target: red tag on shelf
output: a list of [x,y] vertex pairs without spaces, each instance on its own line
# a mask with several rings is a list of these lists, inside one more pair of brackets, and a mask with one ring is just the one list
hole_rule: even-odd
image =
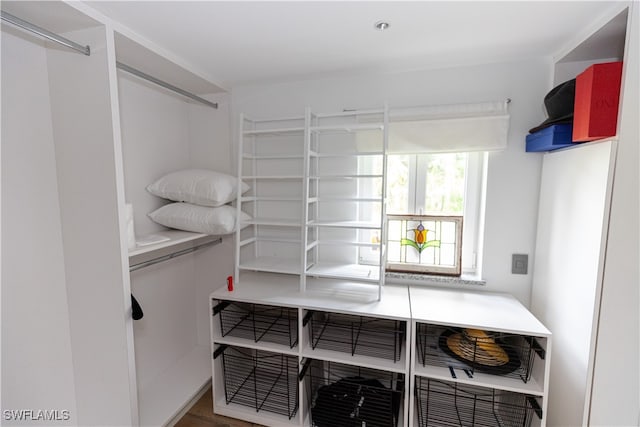
[[227,279],[227,283],[228,291],[233,291],[233,278],[232,276],[228,276]]

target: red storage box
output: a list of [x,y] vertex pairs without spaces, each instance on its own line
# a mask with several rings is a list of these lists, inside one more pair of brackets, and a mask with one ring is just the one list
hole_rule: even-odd
[[573,132],[571,139],[575,142],[589,141],[609,137],[616,135],[622,70],[622,62],[612,62],[592,65],[576,77]]

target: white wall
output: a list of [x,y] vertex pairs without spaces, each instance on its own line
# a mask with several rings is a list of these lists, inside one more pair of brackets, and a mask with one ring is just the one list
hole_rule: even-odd
[[544,118],[542,100],[551,83],[551,63],[544,60],[532,60],[516,63],[494,64],[460,68],[438,69],[384,74],[339,76],[322,79],[235,87],[232,92],[232,112],[235,118],[241,111],[255,118],[303,115],[305,105],[317,112],[329,112],[355,108],[376,108],[387,102],[390,108],[429,105],[492,101],[511,98],[510,110],[511,118],[508,149],[503,152],[490,154],[489,160],[483,277],[487,281],[486,290],[510,292],[526,305],[529,301],[531,282],[531,266],[528,275],[511,275],[511,253],[526,253],[530,255],[530,267],[533,262],[540,174],[541,156],[535,153],[525,153],[525,136],[530,128],[540,123]]
[[[16,409],[68,410],[71,418],[67,421],[47,422],[48,425],[78,425],[77,417],[65,272],[52,123],[50,104],[46,51],[39,41],[3,25],[2,40],[2,410]],[[4,420],[3,425],[14,425],[12,421]],[[35,424],[44,425],[42,421],[18,424]]]
[[119,98],[125,185],[125,196],[128,203],[133,203],[135,232],[139,235],[145,235],[165,228],[149,220],[147,214],[167,203],[145,191],[146,187],[164,174],[189,167],[189,145],[188,112],[186,104],[181,97],[123,71],[118,71],[118,92]]
[[620,121],[618,152],[611,205],[609,232],[603,281],[598,341],[595,356],[592,396],[589,421],[591,426],[619,426],[640,425],[640,298],[638,261],[640,257],[639,238],[639,212],[640,200],[639,184],[640,156],[639,152],[640,132],[638,120],[640,113],[638,94],[640,90],[639,74],[640,66],[640,4],[634,2],[631,6],[630,24],[625,55],[625,69],[622,106]]

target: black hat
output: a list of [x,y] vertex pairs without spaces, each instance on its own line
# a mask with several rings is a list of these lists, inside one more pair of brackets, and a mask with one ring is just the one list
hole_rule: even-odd
[[547,112],[548,118],[538,126],[530,129],[529,133],[533,133],[555,124],[565,124],[573,122],[575,91],[575,78],[557,86],[553,89],[545,96],[544,101],[545,108]]

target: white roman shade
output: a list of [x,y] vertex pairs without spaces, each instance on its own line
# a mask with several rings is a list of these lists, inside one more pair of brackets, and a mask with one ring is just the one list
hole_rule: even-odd
[[407,109],[390,109],[388,153],[394,154],[456,152],[489,151],[502,150],[506,148],[509,124],[508,101],[423,107]]

